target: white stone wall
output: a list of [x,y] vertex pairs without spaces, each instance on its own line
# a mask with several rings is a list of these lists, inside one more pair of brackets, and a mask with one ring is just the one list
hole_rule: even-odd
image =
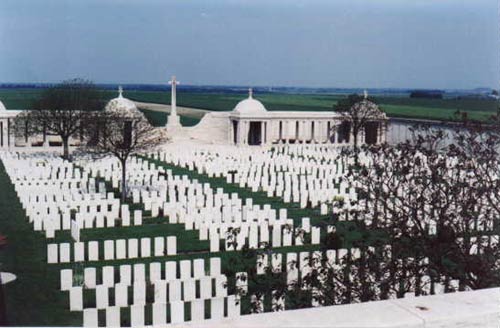
[[226,144],[232,142],[232,135],[230,135],[230,126],[229,113],[224,113],[212,112],[207,114],[206,114],[196,126],[183,128],[183,133],[187,138],[201,141],[209,143]]
[[453,328],[458,327],[497,328],[500,321],[500,287],[482,290],[418,297],[333,306],[257,314],[228,319],[190,323],[183,323],[183,327],[213,328],[262,327],[272,328],[283,327],[329,327],[333,328],[360,327],[425,328]]

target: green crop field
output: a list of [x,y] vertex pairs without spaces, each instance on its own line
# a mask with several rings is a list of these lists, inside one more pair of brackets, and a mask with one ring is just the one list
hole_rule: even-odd
[[[496,113],[498,103],[492,99],[415,99],[400,95],[373,97],[379,105],[390,117],[399,117],[444,120],[452,120],[457,110],[467,112],[470,118],[482,120],[486,120]],[[255,94],[256,99],[260,99],[269,111],[330,111],[338,100],[346,96],[344,95],[283,94]],[[181,90],[178,94],[178,104],[181,106],[219,111],[228,111],[233,109],[236,104],[247,96],[247,94],[186,92]],[[8,109],[27,109],[31,108],[43,89],[0,89],[0,99]],[[170,104],[170,92],[130,90],[125,90],[125,96],[135,101]],[[145,111],[148,118],[158,125],[162,125],[165,118],[151,112]],[[116,91],[102,91],[104,100],[106,101],[116,96]],[[182,123],[189,126],[196,124],[197,120],[184,117]]]

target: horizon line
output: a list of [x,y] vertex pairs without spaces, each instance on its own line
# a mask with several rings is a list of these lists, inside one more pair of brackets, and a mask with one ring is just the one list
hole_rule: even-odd
[[[500,90],[490,86],[480,86],[464,88],[448,87],[444,88],[428,87],[348,87],[326,86],[294,86],[272,85],[256,85],[246,84],[248,85],[237,84],[233,85],[229,84],[180,84],[177,88],[190,87],[209,87],[230,88],[228,87],[237,88],[283,88],[290,89],[297,88],[314,90],[315,89],[331,89],[348,90],[352,89],[361,90],[388,90],[386,89],[403,91],[414,90],[428,90],[451,91],[470,91],[482,89]],[[130,82],[125,83],[115,82],[99,82],[97,83],[90,81],[97,86],[101,85],[126,86],[155,86],[159,87],[163,85],[166,89],[170,88],[168,84],[158,83],[136,82],[138,83]],[[58,82],[0,82],[0,87],[6,85],[56,85],[67,80],[63,80]]]

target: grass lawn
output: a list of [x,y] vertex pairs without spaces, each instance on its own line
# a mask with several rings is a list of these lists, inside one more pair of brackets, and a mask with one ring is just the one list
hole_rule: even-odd
[[46,242],[43,233],[34,232],[26,217],[3,166],[0,161],[0,233],[8,237],[8,246],[0,252],[1,271],[16,273],[18,279],[4,286],[9,324],[19,326],[77,326],[82,324],[82,314],[78,312],[70,312],[68,302],[69,298],[67,293],[59,291],[59,270],[56,266],[48,265],[46,261]]
[[[59,291],[59,270],[63,268],[71,268],[75,270],[82,270],[82,264],[71,263],[47,265],[46,260],[46,240],[42,233],[34,232],[26,217],[2,164],[0,164],[0,226],[0,233],[8,236],[9,246],[0,253],[0,261],[3,271],[13,272],[18,275],[18,280],[6,286],[5,292],[10,323],[14,325],[60,326],[81,325],[82,316],[81,312],[72,313],[68,311],[68,293]],[[234,286],[234,274],[238,272],[250,272],[255,270],[257,255],[256,251],[233,251],[210,253],[208,241],[198,241],[198,231],[186,231],[183,224],[169,224],[165,217],[149,218],[147,212],[143,214],[143,226],[120,227],[95,229],[82,229],[81,236],[82,241],[96,240],[166,236],[176,235],[178,255],[157,257],[83,263],[83,267],[94,267],[99,269],[105,266],[117,266],[123,264],[150,263],[188,259],[221,257],[222,272],[227,275],[230,294]],[[249,189],[226,183],[224,178],[213,178],[179,167],[160,162],[153,161],[165,168],[170,169],[177,175],[186,175],[201,182],[209,182],[213,188],[223,187],[226,193],[237,192],[242,199],[252,198],[255,204],[270,204],[274,209],[287,208],[289,217],[294,219],[296,225],[300,224],[301,217],[310,217],[312,224],[322,226],[335,223],[338,232],[343,239],[343,247],[357,246],[360,242],[371,244],[384,238],[383,233],[376,231],[367,231],[355,222],[335,222],[328,216],[321,216],[318,209],[300,209],[297,203],[283,203],[281,199],[276,197],[270,198],[263,192],[253,192]],[[281,253],[285,259],[286,253],[317,250],[321,245],[309,245],[274,248],[272,252]],[[95,301],[95,290],[85,290],[84,304],[91,306]],[[69,231],[61,231],[56,234],[56,242],[71,242],[71,237]],[[250,310],[248,297],[242,300],[242,312],[247,314]],[[122,313],[123,322],[127,322],[128,312],[123,308]],[[260,285],[252,286],[257,282],[250,282],[250,288],[264,288]],[[100,311],[100,317],[104,317],[104,311]],[[205,266],[208,270],[208,259]],[[130,207],[137,208],[136,204]]]

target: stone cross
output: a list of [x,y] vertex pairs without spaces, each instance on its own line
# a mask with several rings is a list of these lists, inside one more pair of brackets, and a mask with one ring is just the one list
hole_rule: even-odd
[[176,87],[179,83],[176,79],[175,75],[174,77],[173,75],[171,79],[168,83],[171,85],[171,116],[175,116],[177,115],[176,110]]
[[119,96],[119,98],[122,98],[123,89],[122,86],[119,86],[118,90]]
[[167,126],[167,130],[175,130],[181,126],[180,123],[180,118],[177,114],[176,107],[176,86],[180,83],[176,80],[176,76],[172,76],[171,81],[168,82],[171,86],[171,109],[169,117],[168,115]]

